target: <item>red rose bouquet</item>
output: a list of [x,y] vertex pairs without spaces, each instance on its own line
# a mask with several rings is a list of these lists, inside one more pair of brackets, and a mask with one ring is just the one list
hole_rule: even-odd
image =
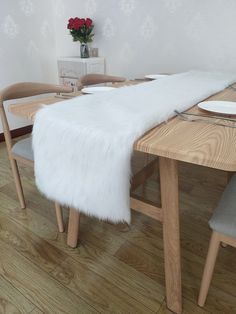
[[92,41],[94,34],[92,33],[94,28],[93,21],[89,18],[80,18],[76,17],[74,18],[70,18],[68,22],[67,28],[68,28],[73,38],[73,41],[80,41],[80,43],[87,43],[92,42]]

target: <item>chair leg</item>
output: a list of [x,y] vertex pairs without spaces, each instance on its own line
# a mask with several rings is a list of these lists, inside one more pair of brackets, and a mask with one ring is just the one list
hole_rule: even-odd
[[17,194],[20,204],[21,208],[24,209],[26,207],[25,202],[22,186],[21,181],[17,164],[16,160],[12,159],[10,159],[10,162],[13,176],[16,188]]
[[207,256],[206,263],[204,269],[201,285],[198,301],[198,305],[202,307],[204,306],[208,292],[213,273],[217,256],[219,248],[220,242],[220,238],[218,233],[213,231],[210,242]]
[[64,228],[63,215],[61,207],[59,203],[55,202],[55,208],[57,223],[59,232],[62,232],[60,233],[64,232]]
[[76,247],[78,242],[79,228],[80,215],[79,211],[76,210],[72,208],[70,208],[69,221],[68,230],[67,243],[70,247],[74,248]]

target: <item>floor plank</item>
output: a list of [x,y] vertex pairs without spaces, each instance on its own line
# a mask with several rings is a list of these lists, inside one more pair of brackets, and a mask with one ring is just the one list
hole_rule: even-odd
[[0,276],[0,313],[3,314],[30,313],[35,307],[33,303],[32,303],[26,298],[11,284],[2,276]]
[[[64,286],[60,284],[45,272],[38,268],[26,258],[4,243],[0,239],[0,250],[5,254],[1,254],[0,267],[0,274],[4,279],[8,281],[28,299],[45,313],[56,313],[54,314],[62,313],[75,314],[79,312],[84,313],[98,313],[95,309],[87,304],[83,299],[69,292]],[[13,260],[12,256],[16,257]]]
[[124,292],[116,285],[116,281],[113,283],[106,279],[108,273],[105,272],[103,275],[99,275],[78,261],[75,261],[71,258],[65,261],[51,273],[59,282],[60,282],[76,294],[83,295],[86,300],[89,300],[98,311],[102,313],[154,313],[159,306],[155,307],[154,311],[150,310],[141,303],[138,298],[135,299],[128,294]]

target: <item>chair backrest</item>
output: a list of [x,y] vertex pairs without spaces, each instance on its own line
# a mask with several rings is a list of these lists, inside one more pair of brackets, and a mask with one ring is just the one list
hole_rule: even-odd
[[12,140],[9,126],[5,110],[4,109],[4,101],[39,95],[43,94],[54,93],[66,93],[73,92],[73,89],[70,87],[55,85],[51,84],[37,83],[25,82],[23,83],[19,83],[11,85],[0,91],[0,116],[3,128],[4,135],[7,147],[8,152],[10,152],[12,145]]
[[82,76],[79,82],[78,88],[85,86],[92,85],[104,83],[109,83],[122,82],[126,81],[126,79],[122,77],[113,76],[109,75],[99,74],[89,74]]

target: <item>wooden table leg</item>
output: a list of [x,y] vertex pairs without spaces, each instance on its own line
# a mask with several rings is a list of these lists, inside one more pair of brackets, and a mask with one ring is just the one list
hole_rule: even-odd
[[68,232],[67,239],[67,243],[69,247],[75,248],[77,245],[78,241],[79,229],[79,225],[80,215],[79,211],[72,208],[70,208],[69,219]]
[[172,311],[179,314],[182,313],[182,303],[181,270],[180,241],[179,212],[178,182],[178,176],[177,161],[162,157],[160,159],[160,172],[161,194],[161,200],[163,212],[163,234],[164,248],[165,270],[166,297],[167,307]]

